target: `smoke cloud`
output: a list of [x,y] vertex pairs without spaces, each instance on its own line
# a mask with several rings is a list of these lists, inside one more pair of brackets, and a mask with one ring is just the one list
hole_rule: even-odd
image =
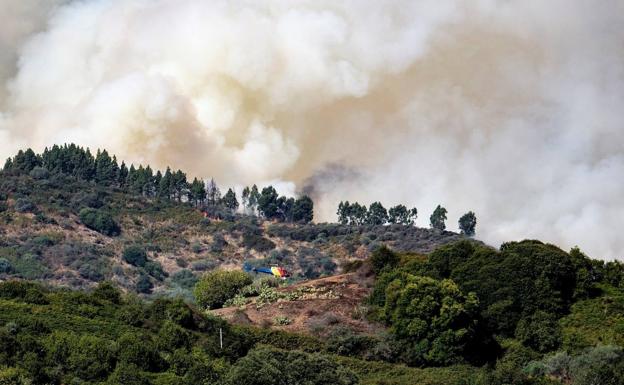
[[30,146],[39,150],[54,143],[74,142],[91,147],[105,147],[128,161],[186,169],[193,176],[213,176],[224,186],[276,180],[314,193],[317,220],[335,220],[336,203],[345,199],[367,203],[380,199],[386,206],[402,202],[419,208],[419,225],[428,225],[428,215],[439,202],[449,209],[449,227],[454,230],[457,218],[469,209],[478,213],[478,237],[493,244],[523,238],[538,238],[567,248],[576,245],[598,258],[624,257],[624,238],[618,234],[624,217],[624,3],[620,0],[535,0],[513,1],[491,0],[298,1],[104,0],[62,1],[0,0],[0,82],[0,155],[9,156],[19,147]]

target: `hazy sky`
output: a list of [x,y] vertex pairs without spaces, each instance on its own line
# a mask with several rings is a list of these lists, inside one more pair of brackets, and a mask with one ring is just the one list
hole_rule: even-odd
[[269,182],[313,193],[318,221],[334,221],[338,200],[381,201],[387,206],[402,203],[419,208],[419,225],[427,225],[429,214],[439,202],[449,209],[448,227],[454,231],[459,215],[471,209],[478,215],[478,237],[490,243],[534,237],[568,248],[576,245],[598,259],[624,258],[624,236],[619,235],[624,221],[624,0],[452,0],[358,1],[158,0],[0,0],[0,156],[7,157],[25,145],[39,149],[57,143],[74,142],[92,147],[105,147],[125,160],[186,169],[191,176],[215,177],[222,186]]

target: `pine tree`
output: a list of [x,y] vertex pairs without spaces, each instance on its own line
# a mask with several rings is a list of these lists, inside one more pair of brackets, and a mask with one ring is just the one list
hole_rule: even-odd
[[189,191],[189,200],[197,206],[203,204],[206,198],[207,193],[205,187],[204,182],[194,178],[191,184]]
[[171,193],[172,177],[171,170],[168,166],[166,170],[166,171],[162,177],[158,187],[158,191],[157,195],[162,198],[169,199],[171,198]]
[[12,168],[26,173],[30,172],[34,168],[42,165],[41,159],[36,155],[32,149],[29,148],[25,151],[20,150],[13,160],[13,164]]
[[102,151],[98,150],[95,160],[95,179],[97,183],[104,184],[108,184],[112,183],[116,180],[117,172],[117,165],[113,161],[106,150]]
[[153,182],[154,178],[153,177],[153,171],[149,165],[144,169],[144,176],[142,182],[141,191],[144,196],[152,197],[156,195],[157,186]]
[[119,187],[124,188],[126,185],[127,180],[129,171],[124,161],[123,163],[123,160],[119,169],[119,175],[118,173],[117,183]]
[[182,196],[187,195],[188,185],[186,177],[186,174],[181,171],[182,170],[178,170],[173,174],[172,179],[173,188],[175,199],[181,201]]
[[313,207],[314,207],[312,199],[306,195],[304,195],[296,200],[294,203],[292,218],[292,221],[295,222],[310,223],[313,219]]
[[235,192],[230,188],[228,190],[221,201],[223,205],[231,211],[234,212],[238,209],[239,205]]
[[3,171],[8,171],[12,169],[13,167],[12,159],[9,157],[6,161],[3,168]]
[[258,211],[267,219],[276,219],[279,214],[278,195],[275,189],[271,186],[266,186],[268,187],[263,188],[261,193],[258,199]]

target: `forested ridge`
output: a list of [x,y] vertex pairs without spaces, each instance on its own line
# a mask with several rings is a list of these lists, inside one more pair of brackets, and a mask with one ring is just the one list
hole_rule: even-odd
[[[474,239],[476,218],[471,211],[460,219],[461,234],[445,231],[446,210],[439,205],[430,217],[431,229],[420,229],[412,223],[418,212],[401,204],[386,210],[379,201],[369,205],[341,202],[337,224],[312,224],[313,204],[309,197],[283,198],[271,186],[245,188],[238,197],[231,188],[223,195],[214,180],[188,182],[183,171],[154,172],[149,166],[127,167],[102,150],[92,156],[88,150],[69,145],[55,146],[38,155],[28,149],[8,160],[0,175],[0,385],[9,384],[277,384],[456,384],[466,385],[531,384],[616,385],[624,383],[624,264],[591,259],[578,246],[569,251],[535,240],[505,242],[498,250]],[[309,313],[308,329],[295,333],[283,331],[293,320],[285,312],[291,306],[320,306],[325,301],[350,307],[347,315]],[[263,278],[241,271],[242,262],[255,266],[285,265],[294,273],[287,281]],[[260,325],[245,319],[244,309],[272,309],[270,322]],[[229,322],[215,315],[214,309],[230,307],[238,322]],[[348,289],[363,294],[356,304],[339,291]],[[341,280],[329,288],[323,279],[340,275]],[[319,286],[299,286],[317,280]]]

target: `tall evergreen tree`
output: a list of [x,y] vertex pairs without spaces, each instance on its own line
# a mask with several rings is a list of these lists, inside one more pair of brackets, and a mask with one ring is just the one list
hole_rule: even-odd
[[343,201],[341,201],[338,206],[337,214],[339,223],[345,225],[349,224],[351,218],[350,217],[350,211],[351,207],[349,201],[341,202]]
[[409,215],[407,207],[401,204],[391,207],[388,211],[388,222],[392,224],[405,224],[408,220],[408,215]]
[[279,214],[278,195],[273,186],[268,186],[263,188],[259,198],[258,199],[258,210],[265,218],[270,219],[276,219]]
[[252,213],[255,213],[257,209],[260,196],[260,194],[257,186],[254,184],[251,189],[249,195],[249,208],[251,209]]
[[476,215],[471,211],[463,215],[458,221],[459,227],[462,233],[468,236],[474,236],[476,227],[477,221]]
[[142,181],[141,192],[144,196],[152,197],[156,195],[157,188],[154,182],[153,175],[153,171],[149,165],[144,169],[144,176]]
[[4,171],[8,171],[12,169],[13,167],[12,159],[9,157],[6,161],[3,168]]
[[231,211],[234,212],[238,209],[239,205],[235,192],[230,188],[229,188],[225,195],[223,197],[221,201],[223,205]]
[[367,223],[368,210],[365,205],[360,205],[357,201],[350,206],[349,213],[349,223],[355,225],[363,225]]
[[221,193],[213,177],[211,179],[208,183],[206,190],[207,190],[207,196],[208,204],[213,205],[217,205],[220,201],[221,197]]
[[445,224],[446,217],[447,211],[445,208],[440,205],[438,205],[430,217],[430,222],[431,228],[441,230],[445,230],[446,227]]
[[171,170],[168,166],[166,170],[162,177],[158,187],[158,191],[157,195],[161,198],[169,199],[171,198],[172,176]]
[[123,163],[123,160],[119,169],[119,173],[118,175],[117,182],[120,187],[124,188],[126,185],[127,180],[129,171],[124,161]]
[[113,183],[116,179],[117,175],[117,170],[116,165],[111,158],[106,150],[102,151],[98,150],[95,160],[95,179],[97,183],[105,184],[109,184]]
[[152,183],[154,187],[154,196],[157,196],[161,180],[162,180],[162,174],[160,170],[159,169],[153,177]]
[[207,193],[205,187],[204,182],[194,178],[190,186],[189,191],[189,200],[197,206],[203,204],[206,198]]
[[186,174],[181,171],[182,170],[177,170],[172,177],[172,185],[174,193],[174,198],[181,202],[181,197],[187,195],[188,183],[187,184]]
[[313,219],[313,202],[311,198],[306,195],[301,196],[301,197],[294,201],[294,205],[292,211],[292,221],[295,222],[310,223]]
[[13,160],[13,164],[12,168],[19,171],[27,173],[31,171],[34,168],[42,165],[41,159],[36,155],[32,149],[29,148],[25,151],[20,150]]
[[251,191],[249,187],[247,186],[243,189],[241,198],[242,202],[243,208],[245,211],[246,212],[249,207],[249,200]]
[[389,209],[388,214],[388,219],[389,223],[396,224],[409,225],[413,225],[417,217],[417,209],[415,208],[408,210],[405,205],[400,204]]
[[374,225],[382,225],[388,223],[388,215],[387,211],[380,202],[373,202],[369,207],[367,215],[367,224]]

